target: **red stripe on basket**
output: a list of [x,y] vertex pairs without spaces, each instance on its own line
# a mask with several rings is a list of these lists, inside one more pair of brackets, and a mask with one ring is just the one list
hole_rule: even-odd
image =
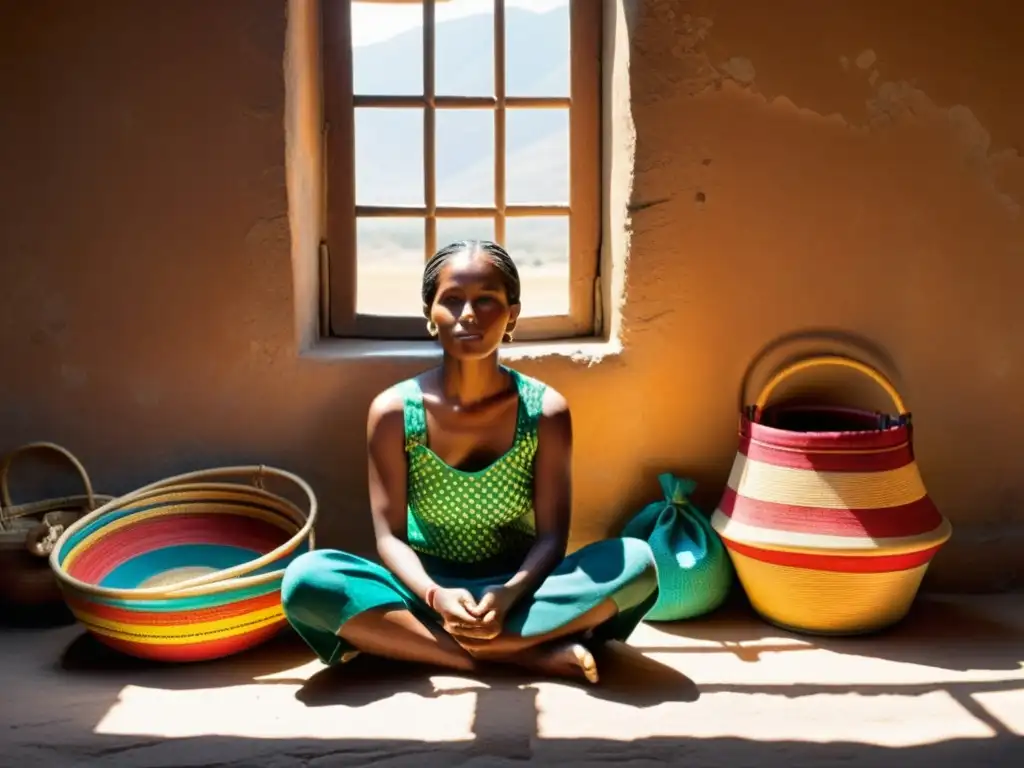
[[139,643],[97,634],[97,639],[115,650],[140,658],[169,662],[186,662],[203,661],[226,657],[249,649],[271,639],[281,631],[287,621],[283,619],[273,624],[259,627],[245,634],[203,642],[184,644],[165,644]]
[[175,515],[151,519],[127,526],[98,540],[79,554],[67,571],[71,576],[87,583],[97,584],[116,567],[141,554],[170,546],[193,544],[210,544],[235,546],[262,553],[268,552],[286,542],[289,537],[285,531],[263,520],[236,515],[208,513],[183,516]]
[[785,552],[763,549],[726,540],[727,547],[732,551],[758,561],[775,565],[822,571],[848,573],[881,573],[907,570],[927,564],[938,550],[940,546],[934,546],[927,549],[898,555],[858,556]]
[[726,487],[719,506],[722,513],[732,519],[755,528],[808,534],[876,538],[899,538],[919,535],[936,529],[942,524],[943,518],[928,495],[907,505],[885,508],[859,509],[837,509],[817,507],[796,506],[741,497],[732,488]]
[[228,604],[224,606],[196,609],[184,609],[164,612],[154,611],[140,611],[72,598],[66,600],[73,612],[84,612],[101,619],[127,624],[142,625],[181,626],[238,617],[281,605],[280,591],[275,591],[270,593]]
[[749,437],[741,437],[738,451],[750,459],[774,466],[830,472],[866,472],[896,470],[914,462],[914,456],[909,443],[899,447],[865,453],[847,452],[829,452],[822,450],[789,448],[753,440]]

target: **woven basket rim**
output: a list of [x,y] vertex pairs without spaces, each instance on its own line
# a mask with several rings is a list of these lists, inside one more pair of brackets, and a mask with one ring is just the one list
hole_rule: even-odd
[[[304,524],[306,515],[290,500],[263,489],[232,484],[203,483],[199,484],[185,484],[152,490],[131,500],[126,504],[111,504],[106,511],[107,516],[119,512],[126,512],[123,516],[98,527],[91,536],[111,527],[129,529],[134,525],[133,514],[148,509],[155,502],[163,506],[163,512],[155,517],[186,519],[194,515],[209,514],[237,514],[231,511],[237,504],[262,499],[264,503],[256,508],[273,512],[276,519],[264,521],[292,537]],[[77,551],[80,547],[71,547],[64,551],[64,562]],[[254,517],[250,508],[242,517]],[[214,511],[207,508],[211,506],[224,508]],[[245,568],[251,560],[237,566]],[[67,573],[63,562],[60,567]],[[218,496],[211,496],[211,492],[216,492]]]
[[[312,487],[298,475],[283,469],[262,465],[249,465],[200,470],[181,474],[151,483],[132,492],[115,498],[82,517],[65,530],[50,553],[50,565],[62,588],[95,597],[125,600],[154,600],[213,594],[271,582],[283,575],[283,568],[256,575],[249,574],[290,554],[308,539],[311,550],[314,545],[314,527],[318,512],[317,499]],[[91,523],[134,502],[175,491],[201,489],[231,490],[240,494],[271,498],[296,514],[298,529],[288,540],[271,551],[244,563],[182,581],[171,586],[124,589],[107,588],[81,581],[67,573],[60,563],[60,557],[70,537]],[[213,477],[254,475],[259,478],[265,475],[277,476],[297,486],[306,496],[308,511],[304,514],[293,502],[258,485],[245,485],[234,483],[188,482]]]
[[[881,442],[889,449],[912,443],[912,427],[908,422],[870,429],[856,430],[820,430],[816,431],[794,430],[768,425],[752,420],[745,414],[740,417],[739,434],[741,438],[747,438],[773,444],[784,445],[794,439],[800,439],[812,443],[816,441],[831,442],[846,440],[853,442]],[[807,407],[802,410],[811,410],[852,413],[856,412],[872,416],[874,412],[851,408],[829,407]]]
[[[144,493],[132,494],[131,498],[118,496],[104,506],[104,515],[124,510],[155,499],[172,498],[177,495],[200,492],[207,493],[212,492],[231,493],[240,498],[261,497],[272,501],[286,508],[295,524],[301,527],[307,516],[290,500],[265,489],[252,486],[244,486],[237,483],[183,483],[148,490]],[[223,501],[227,503],[229,499],[186,499],[181,500],[182,505],[204,501]]]

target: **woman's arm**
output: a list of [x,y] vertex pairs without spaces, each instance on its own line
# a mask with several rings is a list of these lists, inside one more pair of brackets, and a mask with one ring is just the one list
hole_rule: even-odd
[[402,399],[389,392],[384,392],[374,400],[369,411],[367,430],[370,505],[378,553],[385,565],[415,594],[425,601],[428,590],[437,586],[424,569],[417,554],[407,543],[407,466],[404,448],[404,416]]
[[542,410],[538,425],[538,445],[535,458],[534,475],[534,503],[537,538],[518,571],[504,586],[511,604],[537,587],[564,558],[567,550],[571,511],[572,422],[568,404],[563,396],[549,387],[545,393]]

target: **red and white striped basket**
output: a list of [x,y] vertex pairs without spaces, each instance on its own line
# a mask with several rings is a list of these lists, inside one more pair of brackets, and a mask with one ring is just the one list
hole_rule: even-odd
[[[806,359],[784,368],[768,382],[757,401],[741,415],[738,450],[724,494],[711,522],[725,543],[738,576],[755,610],[766,620],[781,627],[812,634],[859,634],[879,630],[902,619],[909,612],[931,559],[951,535],[951,526],[934,505],[924,486],[913,452],[910,415],[892,384],[876,370],[856,360],[832,355]],[[798,373],[822,366],[842,366],[866,374],[885,390],[896,406],[896,414],[883,414],[850,408],[765,406],[779,383]]]

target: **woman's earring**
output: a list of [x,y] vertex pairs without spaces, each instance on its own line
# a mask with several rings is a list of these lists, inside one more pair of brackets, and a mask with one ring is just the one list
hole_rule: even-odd
[[427,321],[427,328],[428,332],[432,337],[436,337],[438,334],[438,328],[436,324],[432,321]]
[[511,343],[513,340],[513,330],[506,331],[503,336],[503,341],[506,343]]

